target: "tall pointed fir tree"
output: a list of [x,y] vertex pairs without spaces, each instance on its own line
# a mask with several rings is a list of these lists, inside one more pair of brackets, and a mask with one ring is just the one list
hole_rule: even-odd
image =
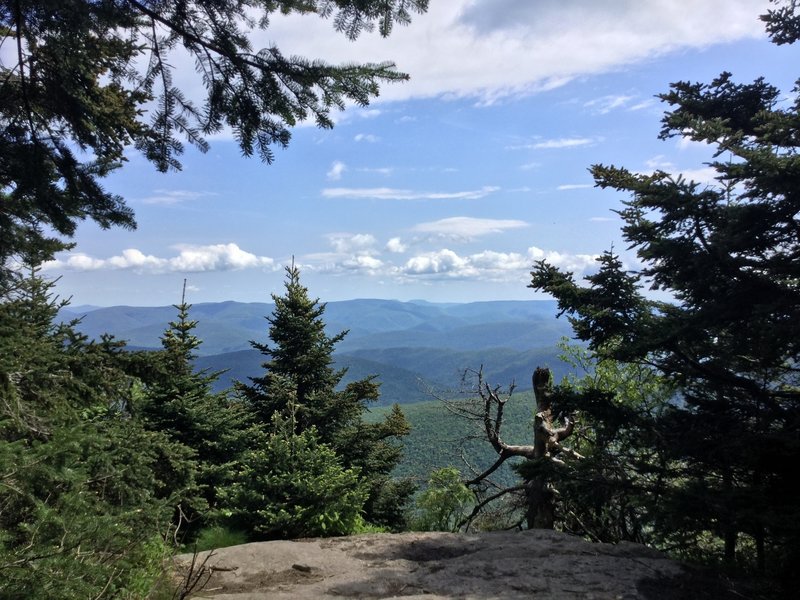
[[238,384],[237,389],[264,423],[270,423],[275,414],[286,415],[297,434],[314,428],[322,442],[330,446],[342,460],[344,467],[357,467],[370,490],[365,506],[365,518],[371,523],[397,529],[405,527],[405,505],[415,488],[410,482],[393,480],[389,474],[402,458],[398,439],[409,432],[409,425],[397,405],[383,422],[367,424],[362,418],[368,404],[379,399],[379,385],[372,377],[341,385],[345,372],[333,367],[333,353],[336,345],[347,333],[328,336],[323,319],[325,304],[309,297],[307,289],[300,283],[300,271],[294,264],[286,269],[285,295],[273,295],[275,309],[268,318],[271,344],[251,343],[269,359],[263,364],[265,374],[250,380],[250,384]]
[[255,434],[252,428],[250,412],[240,403],[230,400],[226,393],[215,393],[212,386],[221,373],[195,370],[193,362],[201,342],[193,333],[198,323],[189,317],[191,306],[185,301],[185,282],[180,304],[174,306],[178,312],[177,319],[171,322],[161,338],[162,351],[135,353],[131,356],[132,370],[137,371],[142,381],[136,409],[147,429],[162,432],[192,453],[193,473],[190,492],[186,496],[186,502],[177,508],[176,519],[189,519],[188,529],[195,532],[198,526],[215,519],[223,508],[219,505],[218,491],[231,483],[242,454]]
[[[800,563],[800,513],[794,492],[800,455],[800,169],[798,165],[800,101],[783,102],[779,91],[762,80],[738,85],[727,72],[709,84],[680,82],[661,98],[674,108],[663,117],[662,139],[678,136],[715,146],[718,158],[709,165],[716,171],[716,185],[705,185],[661,172],[646,175],[600,164],[591,168],[597,184],[631,194],[622,211],[624,238],[636,249],[643,268],[637,273],[626,273],[618,260],[606,260],[587,286],[578,285],[573,276],[543,262],[535,265],[531,287],[551,293],[572,320],[576,332],[600,357],[652,365],[679,389],[680,399],[657,420],[659,443],[680,468],[670,473],[673,484],[662,500],[664,522],[659,526],[665,542],[690,554],[720,548],[719,553],[729,561],[740,560],[754,569],[796,577]],[[797,20],[772,13],[771,34],[786,33],[779,41],[795,41]],[[655,301],[642,294],[643,285],[668,293],[673,301]],[[797,12],[793,2],[788,16]]]

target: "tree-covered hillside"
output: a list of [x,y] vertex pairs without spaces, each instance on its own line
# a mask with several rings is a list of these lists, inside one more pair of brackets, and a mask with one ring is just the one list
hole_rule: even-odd
[[[402,439],[403,459],[393,471],[399,477],[409,477],[423,486],[432,472],[445,467],[454,466],[460,470],[464,478],[468,479],[474,476],[471,468],[480,471],[484,470],[493,463],[496,457],[493,449],[483,438],[481,429],[471,422],[460,418],[448,410],[442,399],[434,399],[403,406],[404,413],[411,427],[410,433]],[[509,443],[522,444],[530,443],[533,436],[532,424],[535,407],[532,391],[516,393],[506,408],[506,432]],[[511,462],[495,477],[500,484],[511,485],[518,476],[511,470]],[[366,419],[380,419],[391,410],[388,406],[371,408]]]

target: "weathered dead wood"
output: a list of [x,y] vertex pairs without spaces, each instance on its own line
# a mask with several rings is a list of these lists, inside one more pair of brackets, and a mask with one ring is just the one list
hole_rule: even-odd
[[[532,445],[518,445],[506,443],[501,436],[506,402],[512,397],[514,389],[513,384],[506,393],[502,393],[500,386],[492,387],[483,379],[483,370],[469,372],[477,378],[476,390],[480,399],[480,405],[463,406],[452,402],[444,402],[449,410],[481,425],[485,439],[491,444],[497,454],[497,460],[489,467],[466,482],[467,486],[477,488],[491,482],[487,479],[510,458],[515,457],[563,465],[562,456],[579,459],[581,455],[562,444],[574,431],[575,424],[573,418],[565,417],[563,427],[554,426],[552,375],[549,369],[537,367],[533,375],[533,385],[537,408],[534,418],[534,437]],[[534,477],[523,485],[500,492],[479,500],[473,513],[464,522],[469,522],[488,503],[511,491],[524,491],[527,503],[526,517],[528,528],[552,529],[555,518],[555,499],[557,492],[547,476],[543,474]]]

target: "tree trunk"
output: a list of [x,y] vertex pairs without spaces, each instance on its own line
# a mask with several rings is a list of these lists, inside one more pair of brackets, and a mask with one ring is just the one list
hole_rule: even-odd
[[[552,421],[551,400],[552,392],[550,388],[551,376],[549,369],[543,368],[537,368],[533,375],[533,386],[537,409],[534,421],[534,434],[535,460],[545,460],[548,453],[548,442],[551,436],[552,429]],[[555,517],[554,493],[547,477],[543,476],[534,477],[527,485],[527,525],[529,529],[553,529]]]
[[555,518],[554,492],[551,486],[545,477],[536,477],[529,482],[526,490],[528,506],[526,518],[528,529],[553,529]]
[[[734,519],[732,514],[725,514],[723,526],[724,552],[724,562],[727,567],[732,567],[735,565],[736,553],[736,546],[738,537],[738,533]],[[726,498],[730,498],[733,486],[732,475],[730,469],[723,470],[723,488]]]

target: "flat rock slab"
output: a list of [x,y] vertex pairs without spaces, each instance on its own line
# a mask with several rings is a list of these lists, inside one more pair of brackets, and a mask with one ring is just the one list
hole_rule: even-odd
[[[665,599],[726,597],[702,593],[681,565],[646,547],[635,544],[593,544],[571,535],[550,531],[537,530],[521,532],[492,532],[473,534],[426,533],[376,534],[336,538],[251,543],[198,554],[196,565],[203,564],[210,578],[202,590],[191,597],[233,600],[289,600],[341,598],[378,599],[391,598],[458,599],[511,598],[562,599]],[[179,571],[185,574],[193,555],[180,555],[177,559]]]

